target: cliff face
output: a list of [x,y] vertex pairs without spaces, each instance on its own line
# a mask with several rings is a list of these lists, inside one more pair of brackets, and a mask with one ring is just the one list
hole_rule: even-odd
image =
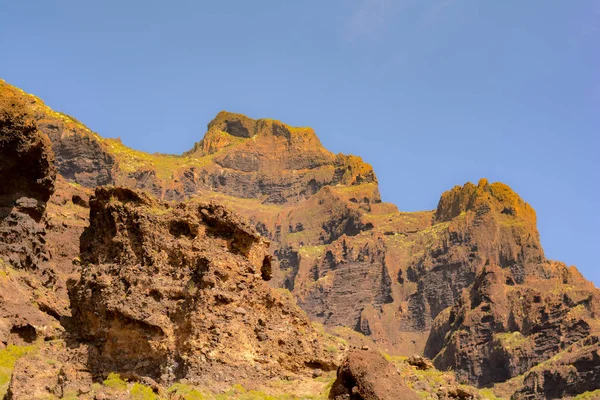
[[21,345],[33,342],[39,338],[54,338],[63,330],[56,319],[66,307],[65,299],[57,294],[64,283],[54,271],[51,261],[51,254],[46,241],[47,203],[54,189],[56,174],[50,140],[38,130],[33,117],[20,97],[0,89],[0,175],[3,181],[0,185],[0,348],[10,345]]
[[[113,184],[143,191],[163,201],[196,198],[225,205],[245,217],[258,233],[271,241],[268,251],[272,265],[271,286],[289,289],[310,318],[330,327],[346,326],[365,335],[389,354],[426,353],[441,369],[453,369],[461,380],[485,386],[525,375],[530,380],[550,382],[532,368],[578,345],[587,350],[598,331],[599,292],[573,268],[546,259],[539,240],[535,211],[506,185],[485,181],[456,187],[442,195],[436,210],[407,213],[381,201],[373,169],[358,157],[332,154],[324,148],[311,128],[294,128],[275,120],[255,119],[223,111],[210,123],[203,139],[182,156],[147,154],[127,148],[119,140],[102,138],[74,119],[51,110],[38,99],[0,81],[1,89],[20,101],[52,143],[59,175],[57,190],[49,201],[49,230],[56,268],[66,274],[74,273],[78,283],[72,288],[73,316],[81,324],[81,334],[96,344],[98,359],[112,367],[125,369],[134,364],[160,381],[171,364],[199,374],[197,361],[182,362],[190,351],[215,351],[184,345],[197,335],[213,343],[209,332],[174,330],[174,321],[148,321],[139,304],[118,302],[134,293],[158,313],[171,314],[180,300],[193,302],[208,295],[206,306],[223,313],[218,316],[231,321],[255,316],[266,322],[257,310],[239,314],[206,293],[191,294],[173,282],[168,283],[183,298],[160,292],[160,303],[150,295],[150,282],[143,280],[145,268],[156,268],[152,272],[173,279],[172,261],[180,258],[182,271],[191,276],[203,251],[187,233],[208,229],[198,205],[185,203],[172,209],[138,192],[129,192],[134,200],[121,199],[116,192],[99,191],[91,204],[91,224],[82,237],[84,271],[79,278],[79,253],[66,238],[77,238],[87,225],[88,198],[91,190],[100,185]],[[132,328],[140,350],[131,357],[117,358],[103,342],[125,340],[119,322]],[[247,287],[249,283],[268,298],[265,281],[256,277],[247,282],[232,271],[229,280]],[[144,370],[145,360],[134,358],[143,353],[165,362],[156,370]],[[188,221],[178,226],[185,231],[175,238],[167,221]],[[301,364],[317,353],[302,344]],[[235,295],[231,304],[238,304],[240,293],[227,285],[220,289]],[[261,349],[261,341],[248,339],[249,347]],[[522,380],[512,388],[527,391],[529,386]],[[184,242],[193,246],[187,253],[178,250]],[[181,360],[167,360],[163,355],[180,354]],[[256,270],[262,261],[246,260]],[[267,251],[264,243],[257,239],[255,245]],[[294,366],[278,356],[286,369]],[[99,275],[110,284],[100,287]],[[214,240],[213,236],[199,234],[203,240]]]
[[286,372],[299,373],[307,369],[333,370],[336,362],[325,348],[336,344],[316,333],[305,315],[289,299],[266,284],[272,275],[268,244],[258,233],[235,214],[217,204],[192,202],[175,205],[162,204],[141,193],[122,188],[97,189],[90,202],[91,212],[90,226],[84,232],[81,242],[83,269],[80,279],[71,286],[70,295],[74,322],[81,337],[92,343],[94,352],[89,367],[96,371],[132,373],[150,377],[161,383],[171,383],[183,379],[205,384],[222,381],[239,382],[246,379],[260,379],[283,376]]

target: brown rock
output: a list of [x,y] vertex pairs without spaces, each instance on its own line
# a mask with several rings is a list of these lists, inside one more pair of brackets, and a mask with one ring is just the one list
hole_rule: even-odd
[[53,155],[49,139],[38,130],[35,120],[22,97],[0,84],[0,175],[2,179],[0,186],[0,332],[2,345],[11,344],[21,345],[32,343],[39,338],[55,338],[62,329],[56,319],[64,308],[62,301],[53,294],[59,282],[59,278],[50,262],[50,255],[46,238],[46,204],[54,189],[56,170],[53,163]]
[[[8,340],[17,340],[13,327],[27,338],[33,315],[43,309],[47,318],[68,320],[64,282],[69,273],[79,277],[79,235],[88,223],[86,188],[109,183],[139,189],[165,200],[199,197],[229,205],[245,216],[259,233],[272,241],[268,257],[249,261],[252,269],[236,264],[235,271],[212,267],[193,284],[223,309],[219,317],[228,322],[249,324],[248,336],[267,347],[280,340],[270,329],[273,320],[261,317],[255,322],[256,309],[247,299],[269,279],[270,285],[288,288],[308,315],[332,329],[342,324],[369,337],[356,343],[382,347],[392,354],[426,353],[439,367],[456,371],[461,380],[488,385],[529,371],[533,366],[598,333],[598,291],[572,267],[546,260],[539,241],[534,210],[505,184],[483,181],[456,187],[442,195],[436,210],[414,213],[400,212],[394,205],[382,203],[373,169],[357,157],[333,154],[323,148],[311,128],[294,128],[275,120],[256,120],[237,114],[222,112],[211,122],[203,139],[183,156],[149,155],[127,148],[118,140],[104,139],[73,118],[50,110],[42,101],[0,81],[4,115],[28,115],[51,140],[59,173],[66,179],[57,179],[55,192],[47,203],[48,185],[25,183],[27,194],[12,198],[7,203],[15,216],[33,218],[11,221],[19,230],[3,242],[12,246],[4,255],[14,268],[25,265],[27,272],[2,283],[2,316],[9,318],[0,332]],[[186,354],[187,348],[199,349],[180,340],[186,329],[169,332],[177,303],[195,299],[168,268],[169,285],[158,291],[138,293],[137,280],[150,273],[164,279],[164,265],[180,259],[180,254],[200,254],[204,249],[173,249],[190,238],[185,225],[189,220],[202,219],[202,224],[228,225],[222,216],[189,216],[185,206],[160,208],[162,213],[184,218],[167,229],[168,222],[152,212],[138,216],[120,212],[135,200],[119,200],[114,216],[102,211],[107,224],[103,234],[110,252],[84,250],[85,258],[96,251],[102,257],[84,260],[84,279],[79,283],[102,295],[92,303],[102,317],[101,330],[92,337],[114,337],[128,317],[144,333],[138,322],[159,327],[169,339],[152,341],[154,356],[162,351]],[[237,336],[221,324],[214,325],[201,358],[218,361],[222,355],[215,349]],[[164,225],[146,247],[154,246],[157,251],[143,250],[150,230],[137,224],[155,220]],[[126,305],[130,288],[148,304]],[[244,244],[232,243],[229,250],[239,256]],[[167,299],[169,313],[152,305]],[[21,305],[35,303],[40,307],[29,314]],[[294,336],[282,339],[282,347],[294,345]],[[189,260],[184,262],[182,275],[190,274]],[[35,222],[46,207],[45,224]],[[111,345],[101,344],[99,354],[106,354]],[[261,352],[263,365],[274,360]],[[163,315],[159,323],[149,319],[151,315]],[[100,265],[98,279],[90,271]],[[228,369],[211,375],[228,376]],[[114,326],[105,322],[118,315]],[[196,365],[187,360],[176,365]],[[160,376],[170,377],[169,367]],[[88,235],[83,246],[92,242]],[[450,397],[463,394],[447,392]]]
[[[477,276],[475,284],[469,289],[449,312],[440,314],[428,341],[426,352],[435,356],[434,362],[439,369],[454,369],[459,379],[481,385],[503,381],[526,372],[537,364],[552,357],[571,345],[591,335],[596,331],[599,299],[598,293],[590,284],[581,279],[580,275],[560,264],[549,264],[546,273],[554,274],[555,278],[541,280],[529,277],[522,285],[509,286],[505,284],[509,271],[496,266],[489,265]],[[441,337],[447,338],[442,342],[436,342]],[[442,348],[434,355],[434,349]]]
[[410,357],[405,361],[409,364],[413,366],[420,370],[426,370],[433,369],[434,367],[433,363],[428,359],[424,357],[418,355],[414,355]]
[[[188,202],[176,205],[159,203],[142,193],[123,188],[99,188],[90,200],[91,220],[82,237],[81,245],[84,268],[80,279],[71,286],[70,293],[75,324],[81,337],[97,346],[98,354],[90,360],[90,368],[95,371],[128,372],[150,377],[164,385],[182,378],[207,385],[220,384],[209,379],[211,375],[220,374],[232,379],[243,376],[261,379],[286,372],[311,373],[314,368],[329,370],[335,367],[336,361],[324,348],[329,341],[315,332],[306,316],[286,298],[269,287],[262,272],[269,268],[268,243],[234,213],[213,203]],[[259,339],[255,332],[263,325],[266,335]],[[240,290],[241,281],[253,289]],[[264,369],[258,373],[254,367],[259,362]]]
[[361,400],[374,400],[419,399],[417,394],[403,384],[402,379],[393,364],[389,362],[378,352],[366,350],[352,350],[337,371],[337,378],[330,391],[329,399],[336,400],[348,399]]
[[34,118],[20,97],[0,86],[0,175],[3,181],[0,187],[0,253],[16,268],[24,268],[39,269],[49,258],[45,246],[44,218],[46,203],[53,192],[56,172],[53,162],[54,156],[47,136],[38,131]]
[[550,362],[541,365],[525,375],[522,388],[515,393],[512,398],[516,400],[527,399],[553,399],[564,398],[586,392],[592,392],[600,389],[600,336],[591,336],[572,346],[557,356]]

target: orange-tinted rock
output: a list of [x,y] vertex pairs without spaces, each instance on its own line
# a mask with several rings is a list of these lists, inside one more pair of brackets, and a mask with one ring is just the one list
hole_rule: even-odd
[[162,204],[142,193],[123,188],[99,188],[90,200],[91,214],[90,227],[85,230],[81,242],[83,269],[81,277],[70,289],[73,317],[81,338],[90,341],[96,347],[88,365],[92,370],[136,373],[166,383],[184,378],[208,385],[234,383],[249,379],[262,380],[290,373],[306,373],[315,368],[330,370],[337,364],[331,353],[324,350],[330,340],[317,334],[306,316],[289,298],[270,288],[265,280],[270,279],[270,259],[267,242],[234,213],[216,204],[192,202],[177,204]]
[[420,398],[415,392],[404,385],[402,378],[392,363],[388,361],[378,352],[371,350],[354,350],[349,353],[347,357],[338,369],[337,378],[330,391],[329,400],[344,400],[348,399],[359,400],[391,400],[402,399],[411,400]]
[[38,131],[34,118],[20,97],[0,86],[0,161],[0,174],[2,181],[0,188],[0,251],[15,268],[41,268],[41,264],[49,259],[45,247],[45,231],[43,223],[46,203],[53,192],[56,170],[50,142],[46,136]]
[[0,347],[10,344],[20,345],[32,343],[41,338],[55,338],[62,330],[57,320],[65,305],[55,294],[60,280],[50,262],[51,255],[47,246],[46,233],[46,203],[53,192],[56,173],[50,141],[38,130],[33,117],[22,98],[0,86],[0,175],[2,179],[0,186]]
[[506,281],[510,278],[510,270],[491,265],[486,266],[478,275],[475,282],[449,311],[441,314],[435,322],[426,347],[426,354],[434,358],[435,366],[443,370],[453,368],[460,380],[482,385],[504,381],[524,373],[536,365],[552,357],[571,345],[585,339],[599,330],[598,317],[600,310],[600,293],[576,273],[563,266],[550,264],[546,266],[547,279],[541,280],[535,277],[528,278],[523,284],[507,285]]
[[553,399],[564,398],[587,392],[593,392],[600,389],[600,336],[592,336],[572,346],[551,361],[543,364],[525,375],[522,387],[511,397],[516,400],[533,399]]
[[[91,188],[106,183],[141,189],[161,199],[184,199],[199,197],[225,204],[241,213],[260,234],[272,241],[269,252],[273,255],[271,285],[288,287],[311,317],[332,327],[343,324],[366,335],[388,353],[410,355],[426,351],[440,367],[454,369],[461,379],[488,384],[522,373],[577,341],[585,341],[597,331],[598,291],[573,268],[546,260],[540,243],[534,210],[506,185],[482,180],[476,185],[468,183],[442,194],[436,210],[408,213],[380,201],[377,181],[371,167],[357,157],[332,154],[323,147],[311,128],[292,128],[281,122],[222,112],[209,124],[205,137],[183,156],[151,155],[129,149],[118,140],[102,138],[71,117],[53,111],[36,98],[0,82],[1,89],[21,98],[40,126],[52,139],[58,170],[70,183],[59,180],[59,191],[49,200],[49,247],[55,258],[60,283],[62,273],[78,272],[76,237],[85,227],[86,194],[74,182]],[[62,214],[60,205],[75,208]],[[110,256],[126,257],[117,249]],[[133,245],[122,239],[124,249]]]

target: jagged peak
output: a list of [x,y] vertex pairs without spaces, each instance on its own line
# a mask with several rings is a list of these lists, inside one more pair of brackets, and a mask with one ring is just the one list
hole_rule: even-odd
[[450,190],[443,193],[439,201],[436,213],[436,220],[441,221],[448,221],[460,215],[461,213],[476,210],[483,206],[493,211],[503,214],[509,218],[514,218],[522,221],[535,229],[536,225],[536,217],[535,210],[507,185],[501,182],[490,183],[487,179],[481,178],[476,186],[469,181],[462,186],[456,186]]
[[[253,119],[243,114],[231,112],[223,110],[208,124],[208,130],[217,129],[228,133],[234,136],[248,138],[252,137],[263,132],[264,128],[283,129],[287,130],[291,133],[306,131],[314,133],[313,129],[309,127],[294,127],[278,120],[267,118]],[[273,131],[268,133],[278,134]]]
[[312,147],[316,149],[323,149],[322,145],[315,132],[311,127],[294,127],[277,120],[265,118],[258,119],[254,119],[242,114],[225,111],[221,111],[217,115],[207,126],[207,131],[201,142],[196,143],[193,149],[186,154],[193,154],[208,155],[216,153],[224,148],[248,139],[255,139],[261,137],[267,139],[279,139],[291,146],[297,144],[301,144]]

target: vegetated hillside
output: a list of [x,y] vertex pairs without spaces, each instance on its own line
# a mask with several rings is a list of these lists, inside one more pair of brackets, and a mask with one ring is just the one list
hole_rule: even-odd
[[[312,128],[294,128],[273,120],[254,120],[239,114],[221,112],[209,125],[204,138],[181,156],[142,153],[125,147],[119,140],[103,138],[72,118],[53,111],[40,100],[2,82],[2,96],[19,99],[41,133],[50,137],[58,171],[57,188],[48,204],[46,236],[59,281],[70,273],[83,289],[97,280],[85,278],[90,262],[75,244],[87,223],[88,198],[95,187],[108,184],[143,190],[162,201],[200,199],[226,205],[246,217],[255,230],[271,241],[273,286],[289,289],[310,318],[347,337],[357,336],[335,327],[347,327],[362,334],[387,353],[399,355],[425,353],[439,369],[453,369],[460,381],[487,386],[510,381],[496,387],[499,394],[518,392],[524,398],[567,396],[598,388],[599,357],[597,353],[599,292],[572,267],[545,259],[539,240],[534,210],[506,185],[485,181],[454,188],[441,196],[437,210],[409,213],[381,201],[374,171],[358,157],[333,154],[322,147]],[[115,261],[117,250],[94,263],[111,279],[122,278],[120,269],[139,268],[147,261]],[[135,285],[115,294],[114,300],[73,294],[86,308],[101,307],[114,303]],[[91,340],[107,341],[115,324],[94,319],[94,332],[82,335]],[[170,340],[155,340],[167,355],[180,348],[176,333]],[[65,286],[59,283],[54,290],[57,304],[68,304]],[[140,227],[131,227],[117,242],[132,241]],[[56,305],[54,315],[68,317],[69,311]],[[128,318],[136,315],[135,305],[126,305]],[[85,331],[91,320],[79,318],[80,329]],[[109,318],[124,312],[114,304]],[[172,268],[173,261],[168,258],[164,268]],[[159,265],[158,259],[151,259],[148,265]],[[86,266],[80,278],[80,264]]]

